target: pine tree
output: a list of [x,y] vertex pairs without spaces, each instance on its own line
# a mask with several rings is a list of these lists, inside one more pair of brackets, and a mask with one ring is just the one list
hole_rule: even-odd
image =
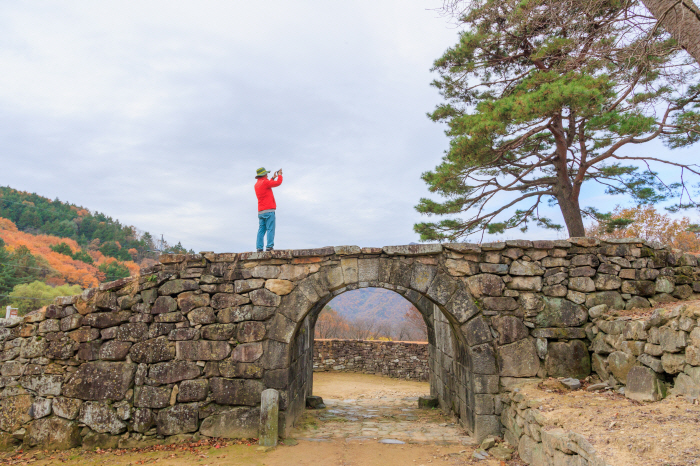
[[[583,214],[598,215],[596,208],[582,208],[578,202],[584,182],[598,182],[610,193],[630,195],[638,204],[657,203],[681,192],[680,206],[688,206],[687,187],[681,182],[663,184],[651,168],[638,169],[639,164],[662,163],[678,166],[680,181],[700,172],[697,166],[673,163],[640,151],[621,153],[621,148],[661,138],[671,148],[686,146],[700,139],[700,86],[697,79],[697,67],[668,34],[656,27],[653,18],[632,14],[615,1],[591,0],[489,0],[466,2],[459,42],[434,63],[440,78],[433,83],[447,101],[430,114],[432,120],[447,123],[450,147],[438,168],[422,174],[431,191],[447,199],[443,202],[422,198],[416,209],[423,214],[449,216],[437,222],[416,224],[415,228],[423,240],[452,240],[478,231],[501,232],[514,227],[525,229],[532,220],[543,227],[561,229],[560,225],[538,213],[544,202],[558,206],[570,236],[584,236]],[[466,212],[466,219],[454,217]]]

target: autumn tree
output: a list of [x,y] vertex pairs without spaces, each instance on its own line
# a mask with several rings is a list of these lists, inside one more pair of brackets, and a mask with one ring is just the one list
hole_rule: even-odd
[[630,208],[617,207],[609,216],[596,221],[586,229],[587,236],[602,238],[640,238],[647,241],[655,241],[688,252],[700,252],[700,239],[693,231],[695,226],[687,216],[679,219],[673,219],[667,214],[660,213],[652,206],[638,206]]
[[325,339],[344,338],[349,328],[347,320],[341,316],[333,309],[329,306],[325,306],[319,315],[315,325],[315,338]]
[[[422,175],[430,191],[446,199],[442,202],[424,197],[416,207],[422,214],[448,217],[441,220],[414,225],[422,240],[452,240],[480,231],[496,233],[517,227],[525,230],[530,222],[549,228],[562,229],[560,224],[539,214],[541,205],[557,205],[570,236],[584,236],[583,214],[596,212],[580,205],[580,192],[585,183],[597,183],[605,187],[607,193],[628,195],[639,203],[656,203],[682,192],[686,197],[678,203],[688,205],[687,176],[700,174],[696,165],[676,163],[638,151],[620,150],[660,138],[671,148],[685,146],[700,140],[700,114],[695,109],[700,101],[700,87],[697,80],[697,66],[646,13],[619,8],[619,2],[604,0],[475,0],[459,2],[464,8],[459,20],[464,29],[458,43],[437,60],[433,68],[440,76],[434,83],[446,101],[429,115],[434,121],[447,123],[450,146],[440,165]],[[662,183],[651,164],[666,164],[679,168],[678,183]]]
[[36,281],[29,283],[16,285],[10,295],[10,305],[18,309],[19,316],[40,308],[49,304],[58,296],[70,296],[82,293],[82,290],[79,286],[75,285],[72,286],[68,285],[53,287],[40,281]]

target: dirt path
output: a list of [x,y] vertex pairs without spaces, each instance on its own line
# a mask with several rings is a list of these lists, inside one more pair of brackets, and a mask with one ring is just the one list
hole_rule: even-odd
[[[314,394],[323,396],[327,409],[309,411],[285,442],[271,451],[263,451],[253,442],[239,441],[219,442],[209,440],[205,442],[158,446],[140,450],[116,450],[92,452],[76,450],[53,453],[33,450],[21,455],[5,455],[0,464],[94,466],[102,465],[129,466],[149,464],[219,466],[304,466],[308,465],[351,466],[431,466],[437,464],[499,466],[503,463],[492,459],[477,461],[471,455],[476,447],[453,420],[437,410],[417,410],[417,396],[429,394],[429,384],[361,374],[317,373],[314,377]],[[380,443],[387,440],[393,443]]]

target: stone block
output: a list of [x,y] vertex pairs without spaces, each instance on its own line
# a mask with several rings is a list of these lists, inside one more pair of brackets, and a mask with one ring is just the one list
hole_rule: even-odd
[[590,356],[585,344],[580,340],[572,340],[568,342],[550,342],[545,360],[545,368],[549,377],[573,377],[577,379],[582,379],[588,376],[591,371],[591,363]]
[[528,328],[524,325],[522,320],[513,316],[501,316],[492,318],[491,323],[493,327],[498,333],[498,345],[505,345],[526,338],[529,334]]
[[168,386],[155,387],[153,386],[144,385],[135,387],[133,405],[138,408],[164,408],[170,405],[170,399],[172,388]]
[[578,277],[570,277],[568,287],[573,290],[586,293],[595,291],[596,289],[594,281],[590,278],[585,276]]
[[169,280],[158,289],[158,295],[174,295],[179,294],[185,291],[193,291],[199,289],[199,286],[195,280],[190,280],[177,279],[173,280]]
[[477,275],[471,276],[465,280],[470,292],[474,297],[491,296],[501,296],[503,290],[505,286],[504,282],[498,275],[488,274],[481,274]]
[[229,323],[227,324],[214,324],[208,325],[201,327],[200,332],[201,338],[205,340],[222,341],[231,339],[235,335],[237,327],[236,324]]
[[576,327],[584,324],[588,318],[588,313],[582,306],[561,298],[549,297],[544,297],[544,310],[537,315],[535,321],[538,327]]
[[[249,303],[251,298],[244,297],[243,295],[232,293],[215,293],[211,299],[210,306],[214,309],[222,309],[240,306]],[[276,295],[264,289],[268,293],[275,296],[275,301],[280,298]],[[262,290],[255,290],[251,294]],[[276,301],[275,306],[280,302]],[[262,294],[266,296],[266,293]]]
[[491,341],[492,338],[490,328],[488,324],[482,316],[477,316],[460,327],[469,346],[477,345]]
[[664,371],[670,374],[676,374],[682,372],[686,362],[684,354],[664,353],[661,358],[662,368],[663,366]]
[[624,384],[627,384],[627,376],[630,370],[636,363],[636,358],[632,355],[619,351],[614,351],[608,356],[607,363],[608,369],[617,380]]
[[560,328],[555,327],[551,328],[536,328],[531,331],[531,335],[536,338],[557,339],[563,339],[567,340],[572,339],[582,339],[586,338],[586,332],[584,328],[578,327],[572,327]]
[[666,393],[666,387],[655,372],[647,367],[639,366],[633,366],[627,374],[627,382],[625,392],[625,397],[641,402],[652,402],[657,401],[665,397]]
[[158,411],[156,418],[156,425],[158,434],[166,436],[194,432],[198,429],[199,411],[197,402],[189,404],[178,404]]
[[165,337],[161,337],[136,343],[130,348],[129,353],[133,362],[151,364],[171,360],[175,358],[176,351],[174,345]]
[[251,342],[253,343],[240,344],[235,347],[231,355],[231,359],[232,361],[248,363],[257,361],[263,354],[263,344],[259,342]]
[[618,291],[601,291],[599,292],[593,293],[586,298],[586,307],[591,308],[605,303],[609,309],[624,309],[625,303]]
[[494,351],[490,344],[483,344],[469,348],[469,354],[472,372],[476,374],[492,375],[498,373]]
[[76,418],[82,405],[82,400],[71,398],[60,397],[56,397],[53,401],[52,408],[53,413],[56,415],[69,420],[72,420]]
[[255,406],[259,404],[261,394],[264,388],[261,381],[252,379],[230,379],[215,377],[210,380],[210,388],[213,396],[217,404],[224,405],[240,405]]
[[535,346],[534,341],[530,339],[524,339],[498,348],[498,365],[500,369],[499,376],[506,377],[531,377],[536,375],[539,369],[539,358]]
[[110,406],[103,402],[90,402],[85,403],[81,406],[77,420],[86,425],[96,432],[103,433],[108,432],[113,435],[117,435],[125,431],[127,426]]
[[257,438],[259,434],[260,414],[260,408],[237,407],[208,417],[203,420],[200,429],[201,434],[209,437],[222,438]]
[[436,267],[417,262],[413,264],[411,278],[410,287],[419,292],[426,293],[437,273]]
[[176,358],[182,360],[198,361],[221,360],[227,357],[231,354],[231,348],[228,342],[224,341],[219,341],[200,340],[196,341],[178,341],[175,343],[176,347]]
[[80,428],[77,423],[68,421],[55,417],[51,417],[38,420],[34,422],[30,425],[24,438],[24,443],[29,447],[40,447],[47,450],[66,450],[78,447],[81,443]]
[[[194,309],[208,307],[210,303],[210,297],[207,293],[185,292],[177,296],[177,307],[184,313],[188,313]],[[173,309],[166,312],[172,312],[176,309]]]
[[542,287],[542,278],[538,276],[516,276],[507,284],[507,288],[522,291],[541,291]]
[[442,245],[438,244],[412,244],[414,245],[396,246],[386,246],[382,248],[384,253],[391,256],[394,255],[408,256],[423,255],[438,254],[442,252]]
[[168,361],[170,362],[159,363],[151,365],[148,372],[148,378],[158,384],[165,384],[176,383],[185,380],[197,378],[201,375],[201,369],[195,362],[183,361]]
[[19,379],[19,382],[22,387],[41,396],[57,396],[61,394],[64,377],[60,375],[25,375]]
[[202,401],[206,399],[209,392],[209,381],[207,380],[197,379],[199,380],[187,380],[180,383],[177,398],[177,402],[182,403]]

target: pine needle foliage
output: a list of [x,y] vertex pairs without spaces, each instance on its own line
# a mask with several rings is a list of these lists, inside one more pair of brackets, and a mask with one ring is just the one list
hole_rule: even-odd
[[[700,139],[700,89],[697,66],[644,10],[625,0],[473,0],[452,3],[461,6],[458,18],[462,28],[458,42],[435,61],[433,70],[440,76],[433,83],[445,100],[429,116],[433,121],[446,123],[450,146],[440,165],[421,176],[431,191],[443,200],[423,198],[415,208],[424,215],[444,217],[440,221],[417,223],[414,228],[423,240],[453,240],[478,232],[501,233],[516,226],[524,231],[533,222],[544,228],[563,229],[558,222],[540,215],[539,210],[543,203],[558,206],[570,236],[584,236],[583,216],[600,214],[594,209],[579,206],[579,199],[583,183],[594,182],[604,186],[608,194],[630,196],[636,204],[653,204],[679,196],[677,206],[694,205],[686,184],[688,176],[700,174],[700,166],[672,162],[658,157],[642,144],[660,138],[669,148],[684,147]],[[664,182],[652,168],[656,163],[677,166],[680,175],[672,182]],[[634,150],[621,150],[632,145],[640,146]]]

